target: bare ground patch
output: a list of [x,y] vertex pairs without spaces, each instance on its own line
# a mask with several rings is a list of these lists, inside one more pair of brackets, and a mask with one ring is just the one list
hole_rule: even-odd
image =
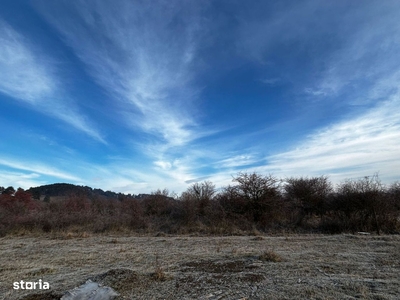
[[[66,238],[62,236],[23,237],[4,237],[0,239],[0,299],[59,299],[60,295],[90,279],[113,288],[121,295],[118,299],[400,299],[400,236],[365,236],[344,234],[340,235],[290,235],[283,237],[267,236],[257,239],[248,236],[222,237],[201,237],[181,236],[145,237],[105,235]],[[36,281],[40,279],[50,283],[52,289],[45,291],[13,290],[13,281]]]

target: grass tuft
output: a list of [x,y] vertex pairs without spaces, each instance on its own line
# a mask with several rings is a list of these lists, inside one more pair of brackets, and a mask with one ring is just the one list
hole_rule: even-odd
[[155,270],[152,276],[156,281],[163,281],[167,280],[167,276],[159,261],[158,256],[159,255],[156,255],[155,266]]
[[259,257],[260,260],[270,262],[282,262],[283,260],[283,259],[280,255],[275,252],[271,250],[265,250]]
[[158,266],[155,268],[155,272],[153,274],[153,278],[157,281],[164,281],[168,278],[167,277],[162,267],[161,266]]

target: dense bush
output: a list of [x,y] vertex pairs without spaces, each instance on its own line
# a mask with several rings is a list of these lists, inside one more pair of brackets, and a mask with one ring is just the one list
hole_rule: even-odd
[[399,211],[395,204],[395,197],[391,197],[391,191],[385,188],[376,175],[369,177],[365,177],[359,180],[346,181],[338,186],[337,192],[331,205],[331,209],[333,213],[338,219],[342,220],[345,230],[358,231],[375,231],[379,234],[381,230],[388,231],[395,231],[397,227]]
[[306,178],[304,177],[298,178],[287,178],[284,186],[285,198],[295,215],[295,225],[297,226],[301,225],[305,220],[314,216],[321,216],[325,214],[327,200],[329,196],[333,191],[332,186],[327,177],[323,176],[319,177]]
[[304,177],[279,180],[271,175],[265,176],[255,173],[239,173],[233,180],[234,184],[223,188],[218,192],[213,184],[208,181],[193,184],[179,196],[170,194],[167,190],[159,190],[140,198],[118,194],[118,198],[100,194],[88,194],[80,191],[57,197],[39,197],[21,189],[5,188],[0,187],[0,235],[20,230],[34,230],[49,232],[76,230],[80,231],[105,232],[120,230],[142,232],[161,232],[174,234],[195,232],[214,234],[236,234],[240,233],[289,231],[300,232],[321,232],[332,233],[366,231],[380,233],[398,233],[400,229],[399,219],[400,213],[400,184],[396,182],[389,186],[384,186],[376,175],[356,180],[345,181],[334,188],[327,177]]

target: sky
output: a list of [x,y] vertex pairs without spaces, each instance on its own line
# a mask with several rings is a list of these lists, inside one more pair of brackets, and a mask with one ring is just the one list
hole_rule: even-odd
[[253,1],[227,0],[203,1],[57,0],[0,1],[0,186],[28,187],[64,182],[132,194],[146,193],[164,188],[179,194],[195,182],[212,181],[217,187],[228,186],[239,172],[255,172],[280,178],[326,175],[334,183],[378,173],[383,183],[390,183],[400,179],[400,4],[397,0],[335,1],[304,0],[294,1]]

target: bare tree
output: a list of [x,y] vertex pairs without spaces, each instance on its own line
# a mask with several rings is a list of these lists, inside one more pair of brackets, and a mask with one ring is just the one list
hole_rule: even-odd
[[194,199],[200,201],[204,200],[208,201],[212,199],[216,191],[215,189],[215,185],[210,181],[206,181],[199,183],[195,183],[189,187],[187,191],[185,192],[187,193]]
[[253,218],[256,223],[260,221],[264,217],[266,212],[271,211],[275,209],[274,204],[276,199],[279,194],[279,185],[280,181],[275,177],[271,175],[264,176],[254,172],[249,174],[247,173],[240,173],[232,179],[239,184],[235,186],[238,195],[246,200],[250,211],[252,212]]
[[204,216],[208,207],[210,206],[210,203],[214,196],[216,192],[215,185],[210,181],[204,181],[204,182],[192,184],[184,193],[182,193],[181,199],[185,201],[194,202],[193,205],[196,209],[198,215]]

